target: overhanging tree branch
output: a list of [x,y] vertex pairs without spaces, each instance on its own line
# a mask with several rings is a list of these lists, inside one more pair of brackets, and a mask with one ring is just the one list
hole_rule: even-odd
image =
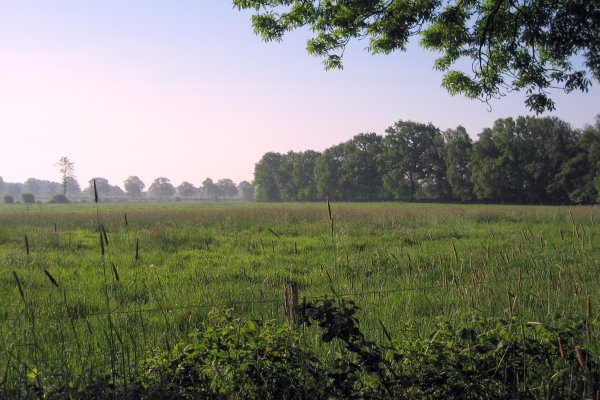
[[[420,35],[422,47],[441,53],[435,64],[436,69],[446,72],[442,85],[452,94],[460,94],[485,101],[501,97],[507,92],[525,90],[527,94],[526,105],[537,113],[555,108],[547,90],[557,87],[567,92],[575,90],[586,91],[591,84],[588,74],[600,81],[600,5],[599,1],[579,0],[560,1],[550,0],[338,0],[321,1],[300,0],[232,0],[239,9],[252,9],[257,13],[251,18],[255,30],[265,41],[281,40],[285,32],[306,26],[315,34],[307,43],[309,53],[325,59],[325,68],[341,68],[346,46],[353,39],[360,40],[370,37],[369,52],[386,54],[398,50],[405,51],[409,38]],[[452,69],[462,59],[471,59],[471,75]],[[583,67],[574,71],[571,63],[575,57],[582,59]]]

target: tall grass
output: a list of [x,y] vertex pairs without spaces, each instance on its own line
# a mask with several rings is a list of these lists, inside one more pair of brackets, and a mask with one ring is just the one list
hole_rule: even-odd
[[[312,299],[334,293],[358,303],[361,328],[371,338],[382,341],[402,335],[422,337],[430,333],[437,320],[460,321],[473,314],[500,317],[518,316],[528,321],[543,322],[556,314],[567,314],[585,320],[590,343],[595,346],[599,335],[597,303],[600,296],[600,250],[596,208],[375,204],[329,204],[183,205],[89,205],[0,205],[0,349],[0,371],[6,386],[21,384],[22,377],[68,382],[108,373],[111,380],[126,382],[132,368],[158,348],[170,348],[196,328],[212,309],[232,309],[232,313],[262,320],[283,320],[283,284],[290,279],[298,284],[301,298]],[[318,336],[308,329],[301,340],[320,347]],[[27,237],[27,249],[23,249],[23,237]]]

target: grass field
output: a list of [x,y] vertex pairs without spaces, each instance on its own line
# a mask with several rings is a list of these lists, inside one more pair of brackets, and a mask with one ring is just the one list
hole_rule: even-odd
[[[599,337],[600,261],[600,210],[595,207],[568,207],[360,203],[331,203],[333,227],[325,203],[303,204],[192,204],[120,205],[114,204],[26,205],[0,205],[0,371],[7,386],[20,376],[55,373],[84,379],[116,368],[124,378],[155,349],[170,349],[195,329],[214,310],[231,309],[233,314],[263,320],[283,320],[283,285],[288,279],[297,282],[301,299],[338,296],[356,301],[362,330],[375,341],[384,341],[383,325],[393,337],[425,337],[438,320],[457,321],[476,315],[507,318],[516,315],[526,321],[544,322],[559,313],[590,321],[590,336]],[[302,341],[317,348],[321,345],[318,335],[304,329]],[[591,302],[591,316],[586,316],[586,301]]]

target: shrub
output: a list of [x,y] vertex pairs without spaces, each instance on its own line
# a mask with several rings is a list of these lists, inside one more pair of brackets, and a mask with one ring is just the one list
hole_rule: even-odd
[[227,315],[222,315],[191,335],[193,339],[192,343],[181,344],[170,353],[159,353],[143,365],[141,371],[153,371],[141,376],[137,383],[139,392],[144,393],[150,398],[171,398],[179,396],[194,398],[269,399],[290,399],[325,398],[325,375],[319,360],[309,352],[297,346],[291,346],[290,341],[297,340],[286,326],[281,326],[274,322],[261,323],[251,320],[234,319]]
[[176,346],[171,351],[158,351],[139,365],[129,385],[116,385],[106,376],[95,376],[82,387],[74,383],[54,388],[41,382],[20,386],[30,392],[7,392],[0,387],[0,398],[34,397],[32,393],[43,393],[53,398],[209,399],[419,399],[531,399],[540,398],[567,399],[598,398],[600,391],[600,367],[592,346],[586,342],[586,328],[583,322],[557,316],[548,324],[521,321],[514,317],[507,320],[475,317],[456,325],[438,321],[431,336],[418,339],[400,336],[396,339],[381,325],[386,341],[377,343],[366,338],[361,331],[356,316],[357,307],[352,301],[324,299],[313,303],[306,303],[299,311],[306,326],[317,325],[321,333],[322,348],[316,349],[302,342],[292,329],[272,321],[262,322],[233,318],[228,314],[217,314],[191,335],[189,340]]
[[396,342],[382,326],[390,345],[378,344],[364,338],[355,315],[357,308],[352,301],[326,299],[315,304],[306,304],[304,311],[306,323],[315,323],[325,332],[320,336],[323,343],[336,342],[341,345],[336,362],[325,368],[330,384],[326,391],[331,398],[398,398],[421,399],[458,398],[464,399],[593,398],[600,395],[600,367],[597,356],[585,341],[586,333],[585,323],[557,316],[547,325],[535,322],[524,322],[515,317],[507,320],[477,317],[457,325],[438,321],[434,334],[427,338],[415,340],[401,338]]
[[23,202],[27,204],[31,204],[35,203],[35,198],[33,194],[29,193],[23,193],[21,196]]
[[63,204],[70,203],[70,202],[65,195],[61,194],[56,194],[52,196],[52,197],[48,202],[48,203],[59,204]]
[[11,204],[14,203],[14,198],[10,195],[5,195],[3,198],[5,203],[7,204]]

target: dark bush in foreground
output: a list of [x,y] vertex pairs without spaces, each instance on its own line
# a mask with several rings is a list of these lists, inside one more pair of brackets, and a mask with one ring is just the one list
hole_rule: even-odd
[[487,399],[566,399],[597,398],[600,394],[600,371],[596,355],[584,344],[586,335],[585,323],[557,317],[550,326],[537,323],[525,323],[515,318],[508,320],[476,318],[457,326],[440,322],[429,337],[419,340],[400,337],[397,341],[381,326],[388,344],[378,344],[365,338],[359,328],[354,302],[325,300],[314,304],[307,304],[303,310],[305,324],[318,326],[325,349],[320,349],[321,354],[301,342],[288,327],[269,322],[261,324],[251,320],[234,319],[227,315],[218,318],[192,334],[188,343],[181,343],[170,352],[158,352],[140,365],[133,381],[117,385],[102,377],[82,388],[69,384],[56,389],[43,388],[29,382],[23,393],[0,393],[0,397],[21,397],[43,392],[47,398],[91,398],[182,399],[210,398],[235,399]]
[[10,195],[5,195],[3,198],[3,199],[6,204],[10,204],[14,203],[14,198]]
[[298,346],[291,345],[295,339],[288,329],[269,322],[261,325],[251,320],[244,321],[222,318],[217,325],[207,327],[201,332],[196,332],[191,343],[181,345],[169,354],[159,354],[145,363],[143,370],[153,372],[141,376],[139,380],[140,391],[151,397],[168,398],[182,394],[204,398],[224,397],[229,398],[292,399],[321,398],[325,395],[323,382],[326,378],[322,364],[314,355]]

